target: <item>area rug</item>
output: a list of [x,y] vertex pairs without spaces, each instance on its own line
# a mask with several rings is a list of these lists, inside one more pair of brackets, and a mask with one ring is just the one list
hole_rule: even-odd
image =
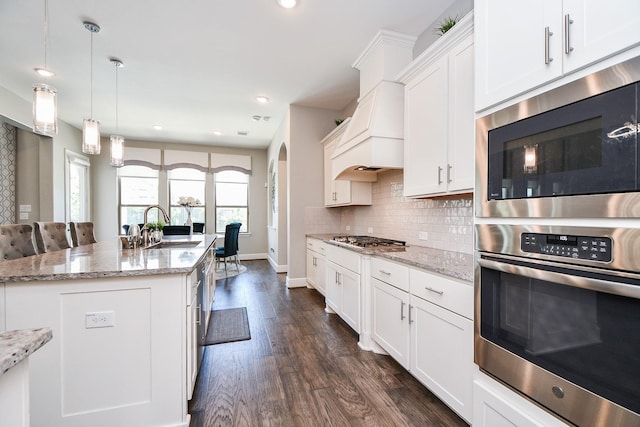
[[225,274],[224,264],[221,264],[219,268],[215,270],[215,280],[219,280],[236,276],[247,271],[247,267],[240,265],[239,271],[234,264],[229,264],[227,267],[227,274]]
[[211,345],[246,340],[251,339],[250,331],[246,307],[235,308],[219,310],[212,310],[207,335],[205,341],[205,345]]

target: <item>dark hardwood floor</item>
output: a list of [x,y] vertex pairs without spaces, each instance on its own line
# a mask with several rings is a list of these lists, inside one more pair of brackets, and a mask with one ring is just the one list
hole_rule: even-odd
[[207,346],[190,407],[192,418],[190,427],[241,426],[467,426],[462,420],[391,358],[361,350],[357,345],[357,335],[336,315],[324,313],[324,298],[315,290],[305,288],[285,289],[285,274],[275,274],[266,261],[248,261],[243,263],[249,269],[244,274],[217,282],[214,309],[247,306],[252,340]]

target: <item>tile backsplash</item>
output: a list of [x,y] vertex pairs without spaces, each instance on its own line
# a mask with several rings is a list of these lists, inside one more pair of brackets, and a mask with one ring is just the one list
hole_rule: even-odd
[[[338,225],[340,232],[355,234],[369,234],[381,237],[404,240],[407,244],[473,254],[473,199],[472,194],[426,199],[412,199],[403,196],[403,170],[394,170],[378,174],[378,181],[372,185],[372,206],[357,206],[338,208],[311,208],[306,213],[308,227],[312,218],[316,218],[324,232],[336,232]],[[337,224],[336,212],[340,212],[340,220]]]

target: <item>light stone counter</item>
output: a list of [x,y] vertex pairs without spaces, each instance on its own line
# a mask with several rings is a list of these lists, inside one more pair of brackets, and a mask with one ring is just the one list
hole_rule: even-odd
[[89,245],[6,261],[0,262],[0,282],[25,282],[29,281],[78,279],[84,278],[119,277],[191,272],[199,260],[205,255],[208,248],[215,243],[217,235],[179,235],[163,237],[163,242],[184,243],[194,242],[198,244],[192,247],[178,246],[170,246],[157,249],[153,248],[122,249],[120,240],[116,238],[110,240]]
[[473,282],[473,255],[469,254],[418,246],[395,247],[391,248],[385,247],[379,247],[363,248],[331,240],[333,236],[345,233],[335,233],[333,234],[309,234],[308,237],[320,239],[329,244],[335,245],[366,255],[378,256],[419,268],[451,277],[471,283]]
[[28,357],[52,339],[52,332],[50,328],[37,328],[35,329],[27,329],[8,331],[0,333],[0,376],[6,373],[12,368]]

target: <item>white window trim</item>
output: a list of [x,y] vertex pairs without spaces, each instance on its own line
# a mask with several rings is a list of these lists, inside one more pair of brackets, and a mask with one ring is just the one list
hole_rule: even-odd
[[89,157],[69,150],[65,148],[65,222],[69,223],[71,208],[69,179],[70,175],[70,165],[75,164],[81,166],[86,167],[85,182],[86,196],[85,205],[86,219],[88,222],[91,218],[91,199],[90,166],[91,166]]

